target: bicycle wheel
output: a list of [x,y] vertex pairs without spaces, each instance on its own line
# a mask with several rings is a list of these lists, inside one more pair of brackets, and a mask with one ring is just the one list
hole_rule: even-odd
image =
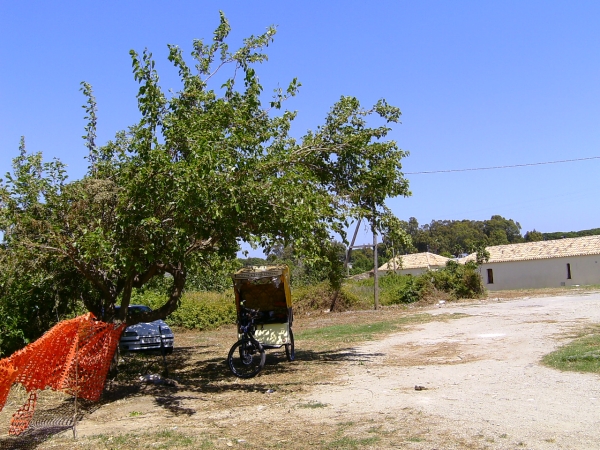
[[295,355],[294,338],[293,333],[291,327],[289,330],[290,340],[290,344],[285,344],[285,349],[287,358],[290,362],[295,360]]
[[266,358],[265,351],[260,343],[254,343],[248,339],[242,339],[233,345],[229,352],[228,359],[228,365],[233,374],[241,378],[251,378],[258,374],[264,366]]

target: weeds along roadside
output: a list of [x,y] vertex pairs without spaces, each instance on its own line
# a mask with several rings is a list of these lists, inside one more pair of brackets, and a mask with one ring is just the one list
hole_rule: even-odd
[[[461,298],[477,298],[483,296],[484,292],[479,275],[475,269],[457,264],[435,272],[426,272],[417,276],[398,275],[392,273],[379,278],[379,297],[381,306],[404,305],[415,303],[430,303],[441,300],[451,300]],[[167,318],[167,323],[173,326],[193,330],[209,330],[236,323],[236,315],[233,290],[222,292],[188,292],[182,297],[180,307]],[[326,281],[320,283],[293,287],[292,294],[295,315],[322,313],[328,311],[335,292]],[[336,302],[336,311],[356,311],[373,309],[374,300],[374,282],[372,278],[360,280],[349,279],[344,282]],[[164,300],[164,295],[159,292],[148,290],[142,293],[136,293],[132,299],[132,303],[143,304],[154,308],[160,306]]]

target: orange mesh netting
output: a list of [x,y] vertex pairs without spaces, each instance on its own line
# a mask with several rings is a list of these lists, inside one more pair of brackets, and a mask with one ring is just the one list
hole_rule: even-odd
[[121,334],[125,326],[106,323],[97,320],[91,312],[73,319],[60,322],[36,341],[7,358],[0,360],[0,412],[7,399],[11,386],[16,383],[21,383],[30,394],[28,400],[12,417],[9,434],[18,435],[27,429],[33,416],[37,399],[37,390],[42,390],[48,387],[56,391],[62,391],[92,401],[97,401],[101,395],[109,368]]

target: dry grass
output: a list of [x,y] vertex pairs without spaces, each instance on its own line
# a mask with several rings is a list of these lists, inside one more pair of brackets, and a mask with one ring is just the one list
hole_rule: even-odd
[[549,297],[556,296],[581,295],[587,292],[593,292],[598,291],[600,287],[596,285],[588,285],[590,286],[566,287],[533,289],[506,290],[498,291],[488,291],[486,295],[486,299],[513,299],[526,298]]
[[[283,349],[268,351],[266,368],[255,378],[243,381],[232,376],[225,363],[227,352],[236,339],[235,327],[231,326],[208,332],[176,331],[176,350],[168,357],[170,377],[176,381],[175,385],[150,385],[139,382],[139,375],[162,372],[161,357],[126,356],[121,364],[119,375],[110,380],[102,400],[94,405],[82,405],[80,427],[84,431],[77,442],[77,449],[146,449],[161,448],[178,449],[215,448],[356,448],[471,449],[490,448],[491,436],[478,440],[461,436],[459,431],[433,417],[428,417],[408,408],[403,415],[358,415],[350,411],[340,411],[330,415],[336,419],[324,421],[313,415],[330,408],[326,403],[310,403],[305,399],[315,386],[338,384],[340,371],[348,361],[369,359],[369,355],[357,355],[353,348],[364,340],[377,338],[381,334],[408,330],[413,325],[433,320],[449,320],[459,315],[428,315],[426,306],[410,305],[368,311],[298,314],[294,323],[297,362],[287,363]],[[0,449],[24,448],[49,449],[74,448],[71,431],[60,433],[61,428],[44,427],[40,422],[40,429],[18,439],[0,437]],[[72,401],[59,394],[46,392],[41,395],[36,415],[65,425],[72,416]],[[460,364],[466,356],[458,347],[448,344],[435,349],[415,348],[409,363],[421,365],[433,360],[446,364]],[[15,389],[0,416],[0,430],[7,430],[10,416],[25,400],[25,392]],[[503,299],[553,295],[548,290],[538,291],[501,292]],[[557,289],[550,291],[556,295],[574,293],[572,289]],[[355,331],[349,335],[342,330],[351,327]],[[496,300],[498,293],[491,293],[487,298]]]
[[403,345],[402,350],[404,354],[402,358],[391,357],[386,360],[385,364],[389,366],[416,366],[465,364],[480,359],[480,357],[476,357],[466,352],[464,347],[461,343],[443,342],[435,345],[425,346],[414,344]]
[[[283,349],[268,351],[266,368],[255,379],[243,380],[233,377],[226,367],[225,358],[229,348],[236,340],[234,326],[210,332],[177,332],[176,350],[169,358],[170,377],[176,381],[176,386],[150,385],[140,383],[139,376],[148,373],[161,373],[162,369],[160,357],[125,356],[118,375],[107,383],[107,389],[100,403],[83,406],[80,429],[93,419],[95,433],[86,433],[77,440],[77,449],[136,449],[157,448],[182,449],[239,447],[244,448],[391,448],[406,445],[416,448],[429,448],[436,442],[450,441],[440,435],[428,436],[431,419],[409,409],[402,417],[364,415],[352,423],[315,421],[311,417],[312,411],[328,408],[326,404],[308,403],[304,398],[314,386],[336,384],[339,370],[346,361],[358,358],[363,360],[370,355],[356,355],[351,348],[359,342],[334,333],[330,339],[324,339],[313,333],[317,329],[337,330],[352,326],[364,329],[383,323],[389,324],[383,329],[377,328],[371,336],[406,329],[412,325],[432,320],[448,320],[448,316],[435,317],[403,308],[391,308],[384,310],[297,317],[294,325],[297,362],[287,363]],[[0,449],[17,448],[73,448],[72,431],[64,426],[60,429],[53,428],[44,434],[28,435],[17,439],[0,437]],[[43,392],[35,415],[53,413],[56,421],[67,421],[73,416],[72,401],[57,393]],[[15,389],[0,416],[0,425],[6,431],[10,416],[27,397],[22,390]]]

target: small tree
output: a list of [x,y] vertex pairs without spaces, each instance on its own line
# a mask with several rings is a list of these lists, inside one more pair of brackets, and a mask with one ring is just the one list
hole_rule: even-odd
[[543,241],[544,237],[542,233],[534,229],[534,230],[526,232],[524,236],[525,242],[532,242]]
[[[22,152],[15,161],[13,173],[0,183],[0,228],[4,235],[4,246],[15,256],[23,252],[42,253],[64,264],[93,291],[81,295],[86,308],[105,320],[130,323],[164,318],[177,308],[191,267],[206,268],[216,261],[234,259],[241,240],[266,249],[281,241],[309,260],[324,258],[322,247],[336,233],[343,236],[347,218],[385,213],[385,198],[408,194],[408,184],[401,172],[401,159],[407,155],[392,141],[385,140],[391,123],[399,122],[400,110],[381,99],[372,108],[364,109],[355,97],[342,97],[331,109],[322,126],[298,139],[289,134],[296,112],[282,111],[284,102],[297,94],[300,84],[294,79],[285,90],[277,89],[266,105],[254,66],[268,59],[262,50],[272,42],[276,30],[270,27],[263,35],[249,37],[238,51],[230,51],[226,42],[230,29],[224,14],[209,44],[197,39],[193,44],[194,68],[188,65],[178,47],[169,45],[169,59],[180,73],[181,91],[167,95],[162,91],[151,53],[131,51],[134,77],[141,85],[137,97],[141,119],[102,147],[96,146],[96,104],[90,85],[83,83],[88,124],[85,139],[88,150],[89,172],[80,180],[68,183],[64,166],[58,161],[43,163],[40,155]],[[170,286],[163,305],[152,312],[127,317],[132,291],[167,273]],[[371,117],[383,120],[381,125],[371,126]],[[114,308],[118,303],[122,306],[118,317]],[[216,78],[227,80],[213,87]],[[50,269],[49,276],[58,276],[58,272]],[[230,67],[230,76],[220,73]]]
[[381,231],[383,243],[383,247],[380,253],[383,258],[388,261],[398,255],[409,253],[405,250],[414,250],[411,237],[405,230],[405,226],[406,222],[401,221],[390,212],[381,216],[379,223],[379,227]]

